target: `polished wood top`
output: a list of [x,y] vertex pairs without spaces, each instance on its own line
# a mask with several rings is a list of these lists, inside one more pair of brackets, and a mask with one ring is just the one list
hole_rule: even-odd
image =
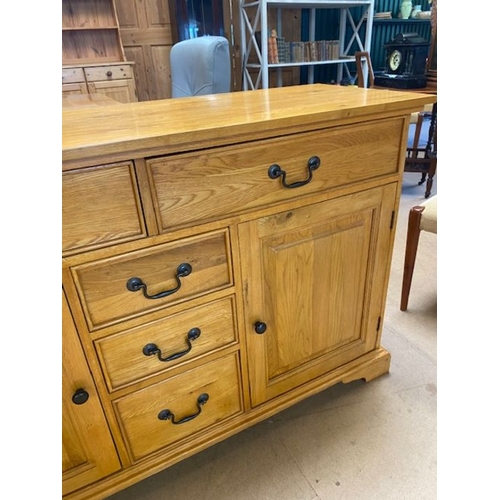
[[421,110],[427,104],[435,102],[437,96],[390,90],[362,89],[351,86],[346,87],[321,84],[306,85],[183,98],[150,101],[62,111],[62,147],[63,169],[77,168],[98,160],[104,162],[183,151],[198,148],[235,143],[240,135],[242,141],[266,138],[271,134],[284,134],[330,126],[334,124],[352,123],[378,117],[399,115]]
[[96,107],[114,104],[119,104],[119,102],[106,95],[98,93],[94,93],[90,94],[70,94],[62,96],[62,110],[66,109],[90,107]]

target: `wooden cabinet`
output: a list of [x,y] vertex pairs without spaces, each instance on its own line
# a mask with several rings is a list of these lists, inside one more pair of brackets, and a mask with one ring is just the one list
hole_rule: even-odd
[[62,409],[63,413],[62,424],[62,488],[63,496],[121,469],[121,465],[108,426],[89,368],[76,331],[66,298],[63,291],[62,300],[63,349],[62,386]]
[[125,103],[136,102],[138,101],[134,75],[132,67],[133,63],[123,62],[114,64],[108,63],[101,65],[71,66],[64,66],[62,70],[62,89],[63,95],[68,94],[94,94],[101,93],[119,102]]
[[[135,104],[131,113],[126,105],[107,108],[63,111],[63,287],[75,326],[63,328],[63,336],[81,341],[80,359],[92,368],[96,411],[103,434],[92,434],[87,443],[104,454],[96,458],[100,468],[65,491],[65,500],[99,500],[244,429],[333,384],[360,379],[370,380],[389,371],[390,355],[381,345],[384,308],[410,113],[435,100],[434,96],[405,92],[311,85]],[[74,351],[64,350],[65,370],[74,367]],[[89,386],[78,380],[67,393]],[[74,407],[63,406],[64,422]],[[103,455],[113,450],[115,459]]]
[[246,321],[252,406],[256,406],[332,371],[376,349],[387,262],[387,249],[390,245],[391,221],[396,200],[396,183],[275,214],[239,225],[240,247],[246,249],[242,257],[243,285],[247,291],[245,304],[248,318],[253,320]]
[[63,0],[62,5],[62,94],[87,93],[102,93],[120,102],[126,103],[138,101],[132,65],[125,60],[116,9],[114,0]]

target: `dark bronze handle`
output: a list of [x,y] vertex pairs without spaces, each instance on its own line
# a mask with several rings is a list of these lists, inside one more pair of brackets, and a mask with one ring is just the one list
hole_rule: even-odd
[[267,330],[267,326],[266,323],[257,321],[254,325],[254,329],[257,334],[262,334]]
[[154,295],[149,295],[147,292],[147,285],[143,282],[141,278],[136,277],[130,278],[127,282],[126,286],[129,291],[135,292],[142,289],[144,296],[148,299],[157,299],[165,297],[171,295],[176,292],[181,288],[181,283],[180,278],[188,276],[192,270],[192,266],[187,263],[183,263],[178,266],[176,276],[177,286],[173,289],[164,291]]
[[163,358],[161,350],[154,343],[150,343],[144,346],[143,351],[143,355],[148,356],[157,355],[159,360],[163,362],[173,361],[183,356],[192,350],[192,341],[196,340],[201,334],[200,328],[193,328],[187,333],[187,338],[188,348],[183,351],[173,354],[167,357]]
[[112,71],[107,71],[106,75],[108,76],[106,77],[111,77],[112,75]]
[[208,393],[201,393],[197,399],[198,411],[191,415],[185,417],[177,421],[175,420],[175,416],[170,410],[166,409],[160,411],[158,415],[158,419],[163,420],[172,420],[172,423],[176,425],[182,424],[190,421],[197,417],[201,413],[203,405],[208,401],[209,397]]
[[72,397],[72,402],[77,405],[80,405],[86,403],[89,398],[89,393],[83,389],[81,388],[76,390]]
[[275,179],[282,176],[282,185],[286,188],[295,188],[303,186],[307,184],[312,180],[313,176],[313,171],[318,169],[320,165],[320,158],[317,156],[312,156],[308,161],[308,178],[303,181],[298,181],[291,184],[286,184],[286,173],[278,164],[274,164],[270,166],[268,170],[268,174],[271,179]]

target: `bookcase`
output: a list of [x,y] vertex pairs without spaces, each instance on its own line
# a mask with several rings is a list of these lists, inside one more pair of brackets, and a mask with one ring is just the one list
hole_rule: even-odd
[[116,9],[114,0],[62,0],[62,88],[63,94],[74,93],[82,94],[91,93],[103,93],[121,102],[130,102],[137,101],[137,96],[131,62],[127,62],[124,55]]
[[[277,86],[282,86],[282,69],[289,67],[307,67],[308,75],[308,83],[314,83],[314,67],[321,65],[337,65],[337,81],[340,82],[345,74],[350,75],[349,64],[354,62],[354,52],[358,50],[370,52],[374,9],[374,0],[241,0],[240,13],[243,83],[243,90],[251,90],[259,88],[270,88],[270,71],[276,71]],[[309,26],[309,39],[305,43],[305,51],[316,50],[316,57],[307,56],[298,60],[287,57],[280,59],[273,50],[273,40],[268,40],[272,30],[276,30],[276,46],[282,39],[282,12],[286,9],[295,9],[308,12]],[[316,9],[338,9],[339,13],[338,40],[315,40]],[[318,47],[333,42],[333,50],[324,52],[331,55],[318,57]],[[268,15],[270,9],[276,9],[276,26],[269,26]],[[293,44],[298,41],[284,41]],[[291,44],[288,51],[293,52]],[[320,46],[315,42],[321,42]]]

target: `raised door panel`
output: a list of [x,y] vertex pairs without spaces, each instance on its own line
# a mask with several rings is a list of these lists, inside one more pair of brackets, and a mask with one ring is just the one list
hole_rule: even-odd
[[120,24],[121,38],[127,60],[135,62],[134,71],[139,101],[162,99],[171,97],[171,87],[169,57],[169,52],[172,45],[172,38],[168,4],[168,0],[116,0],[117,13]]
[[[121,465],[103,412],[95,386],[84,356],[68,305],[66,298],[63,291],[62,298],[63,355],[62,378],[62,494],[65,495],[100,479],[120,469]],[[75,397],[77,404],[72,400],[78,390],[85,390],[88,394],[88,399],[81,393],[80,399]]]
[[[383,187],[285,212],[239,225],[244,288],[247,292],[245,313],[252,405],[257,405],[286,392],[337,368],[375,349],[378,342],[378,326],[385,294],[391,236],[391,219],[396,197],[396,185]],[[268,329],[259,335],[254,326],[258,321],[265,323]]]
[[131,79],[126,79],[122,80],[117,80],[97,82],[88,82],[89,93],[101,93],[121,103],[126,103],[137,102],[137,99],[134,81]]
[[62,95],[79,94],[88,94],[88,91],[86,83],[70,83],[66,84],[62,84]]

